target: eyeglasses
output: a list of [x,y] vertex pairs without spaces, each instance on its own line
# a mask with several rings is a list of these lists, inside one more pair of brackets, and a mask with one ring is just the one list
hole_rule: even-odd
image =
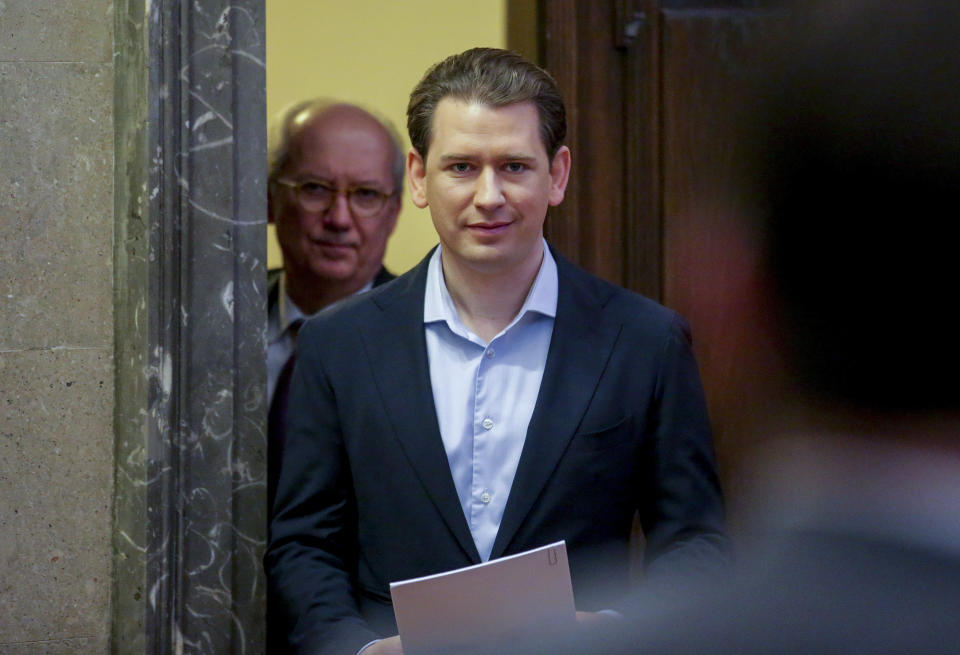
[[349,207],[353,215],[359,218],[369,218],[380,212],[393,193],[385,193],[374,188],[361,186],[348,188],[342,190],[322,182],[311,180],[299,182],[286,179],[276,179],[277,183],[292,189],[300,205],[305,211],[316,212],[326,212],[332,205],[338,194],[342,193],[346,195]]

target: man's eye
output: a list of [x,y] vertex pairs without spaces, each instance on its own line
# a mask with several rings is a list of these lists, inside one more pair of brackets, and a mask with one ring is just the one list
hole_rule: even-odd
[[470,164],[462,162],[458,162],[451,165],[450,169],[454,172],[459,174],[463,174],[469,172],[471,168]]
[[360,187],[352,191],[352,195],[358,199],[364,201],[368,201],[377,199],[381,195],[379,191],[371,188],[366,188]]
[[524,171],[527,169],[527,165],[523,163],[517,162],[509,162],[505,167],[508,172],[513,173],[519,173]]
[[304,193],[311,196],[328,196],[332,191],[328,186],[317,182],[305,182],[300,185],[300,190]]

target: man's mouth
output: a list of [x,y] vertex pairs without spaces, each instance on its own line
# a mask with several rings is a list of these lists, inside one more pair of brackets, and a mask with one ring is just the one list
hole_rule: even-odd
[[468,224],[468,228],[480,234],[496,234],[504,231],[513,223],[509,221],[496,221],[494,222],[489,222]]
[[314,247],[319,248],[325,252],[330,253],[344,253],[356,247],[352,243],[317,239],[311,239],[310,242]]
[[349,241],[343,241],[335,239],[323,238],[311,238],[310,240],[313,244],[317,245],[326,246],[349,247],[353,247],[353,243]]

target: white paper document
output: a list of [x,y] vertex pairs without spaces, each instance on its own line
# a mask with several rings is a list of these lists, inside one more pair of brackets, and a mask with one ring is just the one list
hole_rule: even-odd
[[571,626],[576,618],[565,542],[561,541],[543,547],[464,568],[420,578],[391,583],[390,588],[395,615],[405,655],[432,655],[462,652],[510,652],[499,648],[519,639],[546,636],[554,629]]

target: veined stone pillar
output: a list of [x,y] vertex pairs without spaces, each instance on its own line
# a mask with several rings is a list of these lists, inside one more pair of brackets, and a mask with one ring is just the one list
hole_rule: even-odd
[[175,653],[262,653],[264,640],[264,586],[260,562],[265,543],[265,462],[266,152],[263,0],[157,0],[148,3],[128,1],[115,4],[116,273],[115,308],[117,381],[113,623],[113,652],[119,655]]

